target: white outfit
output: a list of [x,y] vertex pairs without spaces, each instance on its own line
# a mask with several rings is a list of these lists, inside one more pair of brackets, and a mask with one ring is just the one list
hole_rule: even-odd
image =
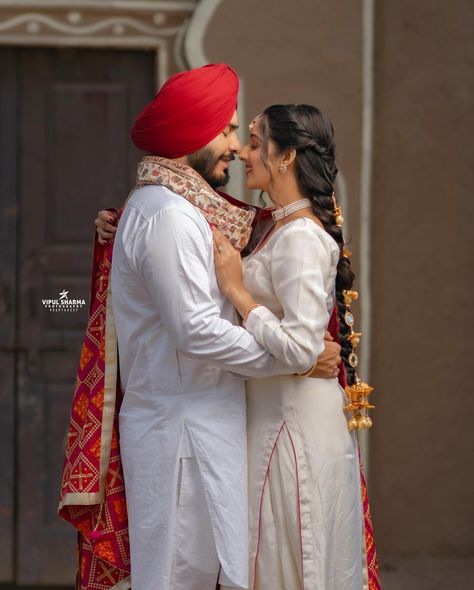
[[175,558],[173,590],[216,590],[216,582],[219,577],[221,590],[225,590],[230,581],[221,569],[213,534],[206,497],[199,468],[196,457],[182,457],[180,461],[180,475],[178,485],[178,491],[175,540]]
[[[184,458],[194,457],[202,485],[223,581],[231,586],[246,588],[248,555],[245,384],[235,373],[248,376],[275,375],[292,371],[265,351],[248,332],[232,323],[237,320],[233,306],[219,291],[214,271],[213,238],[209,225],[199,211],[182,197],[161,186],[147,186],[134,192],[122,215],[115,240],[111,275],[112,297],[119,347],[121,381],[124,397],[119,417],[121,450],[125,479],[131,548],[132,582],[134,590],[176,590],[184,568],[179,539],[183,532],[177,522]],[[185,558],[204,577],[215,576],[213,559],[206,563],[198,556]]]
[[[253,590],[358,590],[363,589],[362,572],[363,548],[363,518],[357,445],[354,434],[349,433],[343,409],[345,395],[337,381],[288,376],[251,380],[247,385],[250,540],[250,573],[249,588]],[[334,289],[339,250],[333,239],[311,219],[299,218],[276,230],[262,247],[244,260],[244,285],[263,306],[250,312],[246,327],[266,349],[282,362],[302,370],[322,352],[324,334],[334,303]]]

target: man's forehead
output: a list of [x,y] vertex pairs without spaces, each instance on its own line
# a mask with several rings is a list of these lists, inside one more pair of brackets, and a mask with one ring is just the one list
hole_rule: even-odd
[[232,118],[229,123],[229,127],[230,126],[233,128],[238,128],[239,126],[239,122],[238,118],[237,111],[235,111]]

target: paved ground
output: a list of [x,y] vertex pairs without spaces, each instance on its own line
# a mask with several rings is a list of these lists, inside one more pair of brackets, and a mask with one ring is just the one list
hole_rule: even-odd
[[474,589],[474,557],[460,559],[434,558],[400,559],[383,563],[381,567],[382,590],[469,590]]
[[[382,590],[469,590],[474,589],[474,557],[462,559],[429,558],[411,559],[399,559],[383,563],[381,567],[382,583]],[[72,590],[72,587],[33,587],[0,585],[0,590]]]

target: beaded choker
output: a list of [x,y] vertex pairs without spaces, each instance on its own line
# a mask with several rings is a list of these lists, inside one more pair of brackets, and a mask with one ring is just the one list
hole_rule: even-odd
[[284,207],[272,211],[272,216],[275,221],[283,219],[293,213],[299,210],[311,207],[311,202],[309,198],[305,198],[296,201]]

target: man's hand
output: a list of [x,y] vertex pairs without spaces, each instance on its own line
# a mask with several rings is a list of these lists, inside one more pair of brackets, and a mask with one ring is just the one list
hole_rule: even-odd
[[312,378],[323,378],[328,379],[337,377],[339,373],[339,366],[342,361],[340,354],[341,349],[340,345],[335,342],[329,332],[326,332],[324,342],[325,348],[319,357],[313,372],[308,376]]
[[111,225],[116,223],[117,217],[116,213],[106,210],[101,210],[98,215],[94,222],[96,226],[96,230],[98,234],[98,240],[100,244],[104,245],[114,238],[117,229],[115,225]]

